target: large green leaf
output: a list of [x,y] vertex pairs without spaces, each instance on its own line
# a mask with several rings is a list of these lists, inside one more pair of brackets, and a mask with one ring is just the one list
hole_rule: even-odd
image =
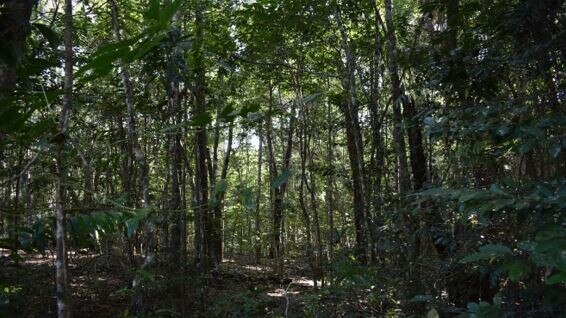
[[32,26],[40,32],[43,36],[49,43],[51,47],[55,49],[58,47],[61,42],[59,35],[55,32],[48,26],[40,23],[33,23]]
[[288,170],[286,170],[278,176],[271,182],[270,189],[273,190],[280,187],[282,185],[287,182],[289,178],[293,175],[293,171],[290,169]]
[[495,244],[488,244],[480,247],[479,252],[469,255],[460,260],[461,263],[468,263],[475,262],[480,260],[484,260],[496,258],[504,256],[513,255],[513,251],[509,248],[503,245]]

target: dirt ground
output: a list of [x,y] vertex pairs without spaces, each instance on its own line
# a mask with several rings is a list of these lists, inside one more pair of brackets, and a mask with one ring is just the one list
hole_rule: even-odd
[[[304,298],[313,292],[313,282],[301,275],[304,269],[289,267],[285,280],[275,279],[270,266],[247,264],[246,260],[237,260],[231,259],[224,262],[207,277],[207,289],[202,289],[189,273],[177,279],[184,282],[182,291],[167,286],[171,286],[171,280],[166,281],[164,275],[152,274],[147,290],[148,315],[152,317],[266,317],[292,317],[301,316]],[[115,259],[97,254],[88,255],[70,255],[69,272],[74,317],[128,317],[128,310],[131,298],[130,287],[133,274],[127,265]],[[0,316],[13,317],[55,317],[56,307],[54,259],[50,256],[26,255],[18,264],[4,260],[0,267],[0,281],[6,286],[21,288],[13,298],[8,311],[0,312]],[[181,301],[181,293],[186,301]]]

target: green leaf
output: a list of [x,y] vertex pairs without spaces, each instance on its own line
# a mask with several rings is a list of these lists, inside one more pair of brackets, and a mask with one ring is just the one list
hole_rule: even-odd
[[53,31],[49,26],[39,23],[33,23],[32,26],[38,30],[49,43],[52,48],[56,49],[61,42],[60,38],[59,37],[56,32]]
[[532,241],[522,241],[517,244],[517,245],[521,250],[529,252],[533,252],[535,249],[537,245],[537,243]]
[[505,246],[496,244],[491,244],[480,247],[479,252],[467,256],[460,260],[460,263],[466,263],[477,262],[475,261],[490,259],[505,256],[511,255],[513,254],[512,250]]
[[512,250],[506,246],[497,244],[490,244],[480,247],[480,252],[496,254],[496,255],[500,255],[513,254]]
[[150,0],[149,2],[148,9],[143,14],[145,19],[152,20],[157,20],[159,19],[160,1],[158,0]]
[[210,114],[205,112],[192,117],[190,121],[190,126],[200,127],[204,127],[208,124],[212,122],[212,118]]
[[504,265],[500,268],[508,272],[509,277],[511,281],[516,282],[531,272],[531,267],[529,264],[522,260],[513,260],[509,262]]
[[319,97],[323,95],[323,93],[322,92],[318,92],[313,94],[312,94],[305,97],[300,100],[299,99],[300,104],[307,104],[313,102],[319,98]]
[[418,294],[420,295],[416,295],[409,300],[409,302],[428,302],[432,301],[433,298],[432,295],[422,295]]
[[128,62],[132,62],[135,61],[144,56],[161,42],[167,35],[167,33],[163,32],[156,35],[152,38],[144,42],[141,46],[137,47],[132,50],[132,57],[127,59]]
[[293,171],[290,169],[288,170],[286,170],[278,176],[272,181],[270,186],[270,190],[273,190],[280,187],[282,185],[287,182],[288,179],[293,175]]
[[560,272],[549,277],[546,281],[547,284],[552,285],[562,283],[566,283],[566,272]]
[[214,195],[212,196],[218,198],[221,193],[225,193],[227,188],[227,181],[226,179],[222,179],[217,182],[214,188],[213,194]]
[[175,0],[175,1],[166,7],[162,9],[159,13],[159,23],[161,26],[165,26],[170,22],[173,17],[178,11],[183,2],[182,0]]

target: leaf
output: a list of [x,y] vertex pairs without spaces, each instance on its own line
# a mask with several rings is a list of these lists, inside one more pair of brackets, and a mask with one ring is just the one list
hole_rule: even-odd
[[513,253],[511,249],[506,246],[497,244],[489,244],[481,247],[479,248],[480,252],[496,254],[497,255],[502,255],[511,254]]
[[140,220],[136,218],[133,218],[128,220],[127,219],[126,224],[127,235],[130,239],[132,236],[137,230],[139,226]]
[[482,260],[490,259],[513,254],[512,250],[507,247],[502,245],[493,244],[489,244],[484,246],[480,247],[479,252],[467,256],[460,260],[460,263],[469,263],[477,261]]
[[239,193],[240,198],[242,203],[246,209],[250,210],[253,209],[253,193],[251,189],[247,187],[246,187],[242,189],[241,189]]
[[232,104],[229,104],[223,109],[219,115],[219,117],[218,119],[224,122],[233,122],[236,117],[238,114],[238,113],[234,108]]
[[566,272],[560,272],[549,277],[546,281],[547,284],[552,285],[562,283],[566,283]]
[[127,59],[128,62],[132,62],[144,56],[151,50],[159,44],[167,35],[167,34],[163,32],[156,35],[152,38],[151,39],[146,41],[140,46],[133,49],[132,52],[133,56],[132,57]]
[[514,260],[504,264],[501,268],[504,270],[508,272],[509,277],[511,281],[516,282],[520,279],[524,277],[526,275],[531,272],[531,266],[527,263],[521,260]]
[[178,11],[183,2],[182,0],[175,0],[175,1],[163,9],[159,12],[159,24],[164,27],[165,26],[170,22],[173,17]]
[[318,92],[307,96],[299,100],[300,104],[307,104],[313,102],[319,98],[323,93],[322,92]]
[[278,176],[271,182],[270,189],[271,191],[277,188],[278,188],[285,183],[286,183],[289,178],[293,175],[293,171],[290,169],[288,170],[286,170]]
[[53,49],[56,49],[61,42],[60,38],[59,37],[49,26],[39,23],[33,23],[32,26],[36,28],[43,36],[46,40],[47,39],[50,45]]
[[137,210],[133,217],[127,220],[126,223],[126,228],[128,237],[132,237],[133,234],[137,231],[142,220],[146,218],[150,211],[150,209],[146,208],[138,210]]
[[149,0],[148,10],[144,12],[144,18],[150,20],[158,20],[159,18],[159,9],[160,5],[159,0]]
[[520,154],[525,154],[531,151],[532,151],[535,146],[536,143],[535,140],[530,139],[525,143],[520,146],[519,150]]
[[428,302],[432,301],[433,298],[432,295],[422,295],[418,294],[420,295],[416,295],[409,300],[409,302]]
[[520,249],[529,252],[533,252],[535,249],[537,245],[537,243],[532,241],[522,241],[517,244],[517,245]]
[[212,196],[217,198],[221,193],[225,193],[227,188],[227,181],[226,179],[222,179],[217,182],[214,188],[213,194],[214,195]]
[[253,113],[259,111],[260,109],[260,104],[256,103],[251,103],[242,107],[242,108],[240,111],[240,116],[242,117],[246,117],[249,113]]
[[208,124],[212,122],[212,118],[210,114],[206,112],[205,112],[192,117],[190,121],[190,126],[200,127],[204,127]]
[[550,146],[552,147],[549,148],[549,152],[553,158],[557,158],[559,155],[561,151],[561,145],[558,143],[556,143]]
[[429,318],[438,318],[440,317],[438,312],[435,308],[431,308],[428,312],[426,317]]

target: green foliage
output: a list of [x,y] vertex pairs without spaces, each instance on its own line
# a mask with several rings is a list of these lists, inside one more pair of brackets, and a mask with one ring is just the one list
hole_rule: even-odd
[[20,312],[21,308],[25,305],[25,299],[22,288],[15,286],[6,284],[0,280],[0,316],[4,317],[8,317],[14,313]]
[[270,189],[273,190],[278,188],[287,182],[289,178],[293,175],[294,171],[290,169],[284,171],[273,180],[270,185]]

